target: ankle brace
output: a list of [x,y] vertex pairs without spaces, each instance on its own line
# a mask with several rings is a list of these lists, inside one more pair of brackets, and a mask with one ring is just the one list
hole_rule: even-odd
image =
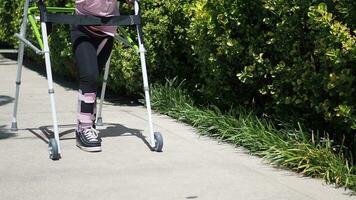
[[[93,126],[94,125],[96,108],[95,110],[96,98],[96,93],[85,93],[83,94],[79,89],[78,96],[78,102],[77,121],[77,130],[89,128]],[[85,110],[82,110],[84,106]]]

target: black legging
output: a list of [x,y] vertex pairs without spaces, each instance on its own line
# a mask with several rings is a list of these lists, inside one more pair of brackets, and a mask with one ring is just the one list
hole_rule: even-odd
[[[81,90],[83,94],[86,93],[97,93],[99,76],[100,73],[104,67],[111,53],[113,45],[113,38],[109,36],[107,37],[96,37],[90,34],[91,33],[82,27],[73,27],[71,33],[71,41],[72,41],[76,64],[78,70],[79,76],[79,90]],[[93,113],[93,105],[86,104],[82,101],[81,108],[82,112],[89,113]],[[104,39],[107,39],[107,41],[98,55],[97,50]]]

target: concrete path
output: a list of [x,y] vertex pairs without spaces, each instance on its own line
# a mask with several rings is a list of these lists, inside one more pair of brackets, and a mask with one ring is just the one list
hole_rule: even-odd
[[215,140],[200,136],[190,127],[165,116],[157,114],[153,115],[155,129],[163,134],[165,145],[162,153],[151,152],[145,143],[139,136],[142,134],[147,135],[146,111],[145,107],[106,101],[103,111],[104,127],[100,128],[103,139],[103,153],[86,153],[75,147],[74,130],[76,103],[76,92],[71,85],[63,81],[55,83],[55,92],[61,137],[62,157],[61,161],[52,161],[48,158],[46,129],[51,129],[51,113],[46,78],[39,73],[28,68],[23,68],[23,75],[18,116],[19,132],[13,133],[9,130],[13,105],[16,71],[16,62],[0,57],[0,200],[7,200],[102,200],[182,200],[186,199],[219,200],[335,200],[356,199],[348,190],[336,189],[329,185],[325,185],[321,180],[306,178],[290,172],[271,167],[261,159],[249,155],[242,149],[219,143]]

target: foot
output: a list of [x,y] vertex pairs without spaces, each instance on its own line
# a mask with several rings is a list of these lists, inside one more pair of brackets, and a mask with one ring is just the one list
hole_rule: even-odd
[[80,131],[76,131],[76,145],[81,149],[88,152],[98,152],[102,151],[101,144],[101,139],[98,134],[99,133],[94,127],[86,129],[81,129]]

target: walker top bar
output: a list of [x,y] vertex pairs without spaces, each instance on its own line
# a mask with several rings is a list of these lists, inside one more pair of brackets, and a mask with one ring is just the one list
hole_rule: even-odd
[[38,0],[38,6],[40,13],[40,22],[46,22],[60,24],[84,25],[93,25],[97,26],[104,25],[109,26],[132,25],[137,25],[141,24],[141,19],[139,15],[125,15],[108,17],[104,17],[84,15],[67,14],[59,13],[63,11],[66,12],[66,10],[62,10],[58,8],[58,9],[48,10],[44,4],[43,0]]
[[[50,23],[60,24],[81,25],[107,25],[118,26],[120,29],[120,25],[124,26],[127,25],[141,25],[141,18],[139,12],[136,12],[136,15],[125,15],[109,17],[103,17],[83,15],[75,15],[75,8],[71,7],[46,7],[44,4],[44,0],[33,0],[37,2],[37,6],[28,8],[27,13],[28,20],[31,25],[34,34],[41,49],[43,50],[43,43],[40,32],[39,27],[35,22],[38,20],[37,16],[40,16],[39,19],[41,22]],[[15,36],[27,44],[31,43],[24,38],[21,38],[20,34]],[[36,48],[32,48],[38,53],[43,53]],[[136,0],[137,4],[140,0]],[[123,33],[123,29],[119,31]],[[33,44],[28,46],[33,47]]]

